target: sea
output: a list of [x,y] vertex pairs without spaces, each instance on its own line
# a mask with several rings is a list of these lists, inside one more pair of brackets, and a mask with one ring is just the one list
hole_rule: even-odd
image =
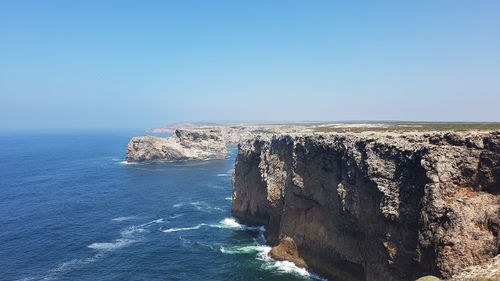
[[47,132],[25,133],[13,132],[0,134],[0,280],[270,280],[314,280],[320,278],[287,262],[278,262],[267,257],[271,247],[266,245],[264,227],[251,227],[240,224],[231,216],[232,176],[237,147],[229,146],[229,157],[225,159],[200,161],[161,162],[133,164],[125,161],[126,146],[131,137],[143,133],[132,131]]

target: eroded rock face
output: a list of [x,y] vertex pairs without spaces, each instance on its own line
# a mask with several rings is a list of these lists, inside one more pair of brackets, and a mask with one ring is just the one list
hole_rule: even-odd
[[413,280],[425,275],[432,275],[447,279],[459,276],[470,267],[470,272],[480,272],[481,265],[489,264],[500,252],[500,132],[427,133],[340,133],[324,135],[257,136],[240,144],[233,180],[233,215],[244,223],[266,225],[268,242],[280,246],[279,240],[286,237],[292,240],[307,267],[332,280]]
[[157,137],[149,135],[145,136],[132,138],[128,145],[126,160],[130,162],[155,161],[199,160],[218,158],[223,158],[227,157],[226,141],[222,136],[220,130],[214,129],[177,129],[173,135],[167,138]]

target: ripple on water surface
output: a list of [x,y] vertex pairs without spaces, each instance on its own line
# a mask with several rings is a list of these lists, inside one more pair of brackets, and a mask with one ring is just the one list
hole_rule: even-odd
[[232,195],[231,179],[236,148],[230,146],[231,158],[220,160],[153,163],[126,163],[122,155],[131,136],[94,136],[40,137],[35,141],[11,139],[1,141],[10,148],[7,156],[0,149],[0,173],[3,183],[0,199],[2,233],[0,237],[0,266],[2,273],[0,280],[211,280],[310,280],[313,276],[290,263],[274,261],[268,257],[269,248],[265,243],[263,227],[251,227],[240,224],[230,216]]

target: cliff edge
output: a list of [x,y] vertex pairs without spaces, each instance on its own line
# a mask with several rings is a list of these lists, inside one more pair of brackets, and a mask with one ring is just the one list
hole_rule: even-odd
[[266,226],[268,242],[275,247],[271,253],[275,258],[295,261],[299,266],[308,268],[332,280],[365,280],[369,281],[392,280],[396,281],[413,280],[425,275],[432,275],[451,280],[500,280],[500,132],[477,132],[406,132],[400,133],[380,132],[280,135],[270,136],[260,135],[240,143],[233,179],[233,215],[243,223]]

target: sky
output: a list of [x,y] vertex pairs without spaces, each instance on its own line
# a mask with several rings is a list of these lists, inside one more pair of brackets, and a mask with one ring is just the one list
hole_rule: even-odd
[[42,129],[49,128],[151,128],[179,121],[327,121],[352,120],[465,121],[500,121],[500,1],[441,0],[423,1],[306,1],[246,0],[84,1],[10,1],[0,0],[0,128]]

